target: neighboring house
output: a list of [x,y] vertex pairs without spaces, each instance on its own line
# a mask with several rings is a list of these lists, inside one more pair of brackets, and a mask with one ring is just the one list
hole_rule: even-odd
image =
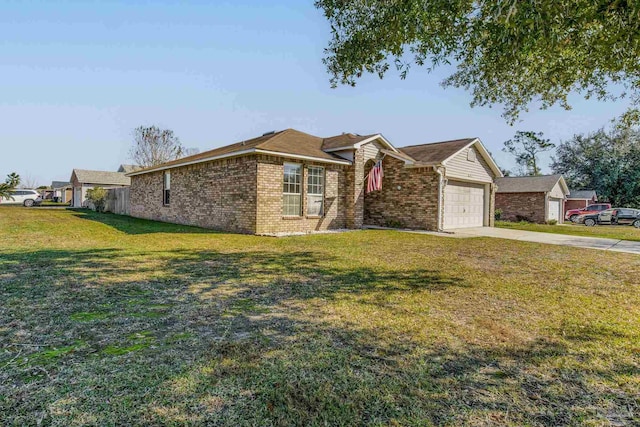
[[71,206],[76,207],[86,207],[86,191],[92,188],[99,187],[107,189],[112,188],[125,187],[130,185],[131,180],[123,173],[119,172],[101,171],[74,169],[71,176],[70,180],[73,191],[72,194]]
[[133,165],[121,164],[117,171],[117,172],[121,172],[126,174],[129,173],[142,169],[142,167],[137,165]]
[[40,195],[43,200],[52,200],[53,198],[54,192],[52,189],[46,188],[39,188],[35,190],[38,191]]
[[[502,174],[480,141],[476,138],[401,148],[396,148],[380,134],[366,135],[343,134],[325,139],[288,128],[279,132],[271,132],[255,138],[130,173],[130,212],[132,216],[235,232],[262,234],[289,233],[348,228],[360,228],[364,225],[397,226],[418,229],[437,230],[493,224],[494,178]],[[382,161],[384,176],[381,190],[365,194],[367,174],[378,160]]]
[[539,176],[505,177],[496,179],[497,190],[496,195],[496,208],[502,211],[501,218],[510,221],[525,220],[538,223],[544,223],[551,220],[555,220],[559,223],[563,223],[565,198],[570,192],[562,175],[543,175]]
[[581,209],[598,202],[597,194],[595,190],[570,190],[570,192],[566,199],[564,212],[566,213],[568,210],[577,209]]
[[52,197],[59,202],[64,203],[70,203],[72,199],[73,192],[71,182],[52,181],[51,188],[53,192]]

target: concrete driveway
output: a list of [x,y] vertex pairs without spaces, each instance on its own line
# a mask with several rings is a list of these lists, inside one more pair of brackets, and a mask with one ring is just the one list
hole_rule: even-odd
[[620,252],[640,254],[640,242],[614,239],[577,236],[549,233],[527,231],[489,227],[475,227],[450,230],[449,231],[453,232],[455,237],[492,237],[513,240],[577,247]]

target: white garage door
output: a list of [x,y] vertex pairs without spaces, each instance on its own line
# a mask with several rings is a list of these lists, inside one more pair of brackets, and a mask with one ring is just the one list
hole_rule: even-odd
[[548,203],[548,220],[553,220],[560,221],[560,201],[556,200],[549,200]]
[[449,181],[445,189],[444,202],[444,221],[443,228],[446,229],[470,227],[480,227],[484,225],[485,197],[485,186],[481,184],[476,184],[453,181]]

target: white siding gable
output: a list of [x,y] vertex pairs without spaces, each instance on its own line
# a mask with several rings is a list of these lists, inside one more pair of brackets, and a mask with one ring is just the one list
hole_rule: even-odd
[[550,192],[549,195],[550,197],[555,198],[564,199],[566,196],[563,191],[559,181],[553,188]]
[[[475,149],[475,144],[458,153],[458,154],[446,161],[446,177],[448,178],[468,180],[488,183],[493,182],[495,175],[483,157],[479,150]],[[473,149],[473,153],[468,153]]]
[[373,141],[368,143],[363,146],[364,158],[365,164],[369,160],[377,160],[380,153],[380,151],[383,147],[377,141]]

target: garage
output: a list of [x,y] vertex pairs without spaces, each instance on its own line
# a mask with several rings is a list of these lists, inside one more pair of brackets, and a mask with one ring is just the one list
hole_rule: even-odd
[[560,222],[561,222],[561,201],[557,199],[549,199],[548,204],[548,219],[549,221],[554,220]]
[[563,222],[564,212],[564,198],[570,193],[562,174],[549,175],[526,176],[512,177],[500,177],[495,180],[497,188],[495,202],[496,211],[500,212],[502,220],[511,221],[525,221],[542,224],[551,221]]
[[445,188],[444,195],[444,209],[443,228],[447,229],[473,227],[481,227],[484,225],[485,205],[485,185],[458,181],[449,181]]

